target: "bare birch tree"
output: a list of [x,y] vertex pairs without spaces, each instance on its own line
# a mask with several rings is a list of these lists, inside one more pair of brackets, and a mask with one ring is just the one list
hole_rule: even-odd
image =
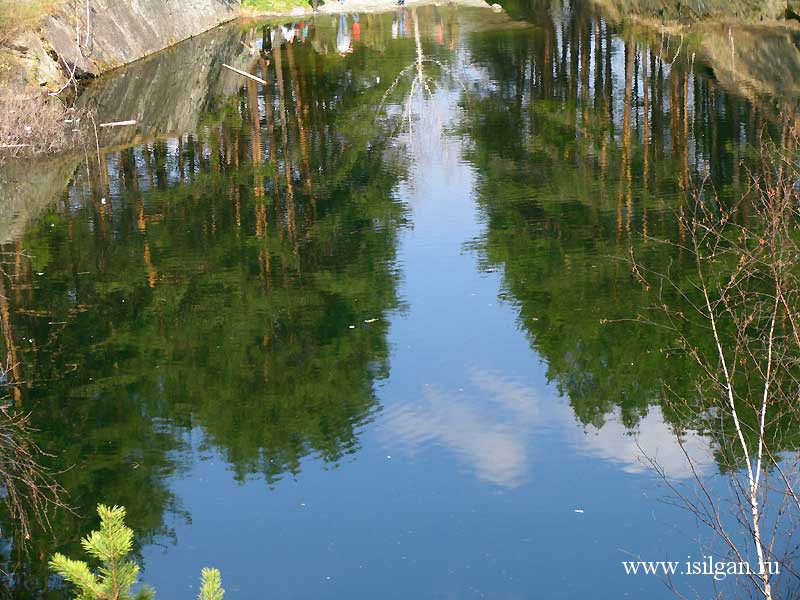
[[770,600],[780,597],[777,590],[778,572],[783,586],[799,577],[793,566],[793,539],[800,515],[800,502],[797,495],[798,461],[787,454],[797,451],[800,339],[800,291],[797,280],[800,273],[800,172],[797,165],[800,146],[796,131],[786,122],[780,143],[763,142],[760,168],[751,172],[748,192],[732,204],[721,201],[705,180],[678,216],[682,242],[656,241],[674,247],[674,261],[662,272],[653,269],[631,253],[632,274],[657,298],[654,309],[638,315],[639,321],[665,326],[674,332],[678,348],[692,358],[701,373],[694,398],[678,397],[667,389],[667,401],[698,416],[695,426],[714,439],[721,468],[729,474],[731,498],[719,497],[685,450],[695,485],[692,492],[674,483],[653,458],[649,460],[680,501],[718,536],[732,559],[743,563],[755,557],[754,569],[746,574],[750,595]]

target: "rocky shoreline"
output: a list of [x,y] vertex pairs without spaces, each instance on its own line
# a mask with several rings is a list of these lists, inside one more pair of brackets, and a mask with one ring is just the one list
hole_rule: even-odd
[[[260,18],[285,15],[299,18],[313,15],[312,5],[280,13],[243,8],[238,0],[191,0],[188,4],[169,0],[139,0],[135,2],[113,2],[109,0],[67,0],[42,19],[37,27],[22,32],[0,48],[0,91],[29,95],[57,91],[64,87],[73,73],[77,77],[93,77],[166,49],[229,21],[243,17]],[[792,56],[800,26],[800,22],[784,17],[800,12],[800,0],[589,0],[612,22],[632,22],[648,28],[682,34],[697,32],[715,37],[721,23],[734,33],[747,30],[739,48],[748,48],[747,52],[732,52],[737,63],[754,63],[753,68],[760,71],[765,61],[758,59],[761,39],[772,53],[783,39],[786,47],[779,55],[786,55],[789,66],[800,62],[800,58]],[[345,12],[373,12],[391,9],[397,0],[333,0],[318,6],[318,12],[322,14]],[[454,0],[459,5],[488,6],[484,0]],[[407,5],[424,4],[427,0],[408,0]],[[727,64],[724,69],[727,74],[736,67]],[[715,55],[714,48],[706,48],[706,54]]]
[[91,77],[135,61],[197,35],[238,17],[240,13],[239,0],[192,0],[188,5],[166,0],[140,0],[136,2],[115,2],[108,0],[68,0],[41,19],[36,27],[21,32],[0,49],[0,64],[4,65],[0,87],[17,94],[34,94],[38,91],[56,92],[67,83],[74,72],[76,78]]
[[[33,95],[61,90],[70,80],[73,74],[77,79],[96,76],[144,58],[238,18],[291,16],[301,18],[315,13],[310,4],[307,9],[297,8],[289,12],[260,11],[242,7],[239,0],[191,0],[187,3],[170,0],[139,0],[135,2],[117,2],[109,0],[69,0],[41,19],[37,27],[20,32],[0,49],[0,92]],[[344,12],[375,12],[388,10],[396,6],[396,0],[348,0],[341,2],[333,0],[319,6],[317,12],[324,14]],[[450,0],[450,4],[489,7],[485,0]],[[430,0],[407,0],[406,5],[430,3]]]
[[673,21],[688,22],[706,20],[737,20],[751,22],[770,20],[782,20],[789,16],[800,14],[800,0],[591,0],[611,14],[621,19],[632,15],[664,21]]
[[[692,61],[708,70],[721,87],[746,97],[776,117],[796,114],[800,95],[800,20],[785,17],[790,6],[800,10],[800,2],[773,1],[758,2],[754,0],[732,1],[700,0],[680,3],[669,0],[591,0],[600,14],[628,35],[638,39],[652,38],[654,47],[671,48],[672,60]],[[676,18],[678,12],[667,9],[682,6],[682,18]],[[685,18],[693,5],[695,18]],[[721,4],[728,6],[728,11],[722,11]]]

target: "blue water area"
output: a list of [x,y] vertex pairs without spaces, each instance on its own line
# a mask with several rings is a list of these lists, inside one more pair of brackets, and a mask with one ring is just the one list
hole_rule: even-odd
[[[700,560],[720,542],[680,505],[674,489],[697,492],[692,470],[720,497],[730,492],[707,407],[692,400],[703,375],[655,317],[653,292],[632,273],[630,259],[689,278],[693,262],[679,250],[683,232],[677,217],[697,179],[709,178],[723,199],[736,197],[748,183],[742,162],[758,136],[775,124],[774,115],[713,80],[692,54],[619,29],[590,3],[533,2],[501,12],[453,5],[402,7],[388,13],[316,17],[302,21],[235,23],[91,83],[82,102],[109,121],[137,116],[137,126],[103,131],[99,149],[50,166],[26,212],[8,216],[0,306],[12,401],[30,411],[36,439],[75,511],[56,511],[49,531],[34,530],[25,556],[14,539],[3,552],[19,569],[8,583],[14,597],[69,597],[45,563],[55,550],[82,557],[79,538],[98,524],[93,511],[99,502],[126,506],[144,579],[168,599],[196,597],[201,567],[219,567],[228,598],[671,598],[673,586],[692,597],[714,598],[715,581],[707,575],[628,575],[622,561]],[[267,83],[242,78],[221,63],[252,73]]]

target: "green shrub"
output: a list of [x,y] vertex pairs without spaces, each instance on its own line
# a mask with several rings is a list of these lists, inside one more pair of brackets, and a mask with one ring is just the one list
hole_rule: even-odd
[[[134,595],[131,590],[138,581],[139,566],[127,558],[132,549],[134,535],[132,530],[125,525],[126,508],[115,506],[110,508],[102,504],[96,509],[101,520],[100,529],[91,533],[82,539],[81,543],[84,550],[101,564],[95,573],[86,562],[69,558],[57,552],[49,563],[52,570],[74,585],[77,593],[75,600],[153,600],[156,594],[152,588],[144,587]],[[224,593],[221,583],[220,572],[215,569],[203,568],[202,573],[201,586],[198,600],[222,600]]]

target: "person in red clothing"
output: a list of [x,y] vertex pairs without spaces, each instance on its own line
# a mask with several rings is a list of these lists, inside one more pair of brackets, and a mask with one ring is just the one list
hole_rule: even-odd
[[354,13],[353,17],[352,34],[352,38],[354,42],[359,41],[360,39],[360,24],[358,15]]

